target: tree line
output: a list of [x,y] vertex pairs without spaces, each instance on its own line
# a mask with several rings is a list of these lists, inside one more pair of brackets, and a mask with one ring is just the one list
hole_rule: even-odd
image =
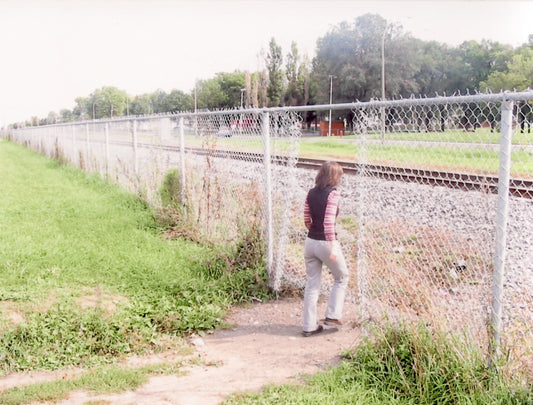
[[138,115],[203,110],[302,105],[327,104],[331,95],[334,103],[402,98],[418,95],[423,96],[447,95],[506,90],[524,90],[533,87],[533,34],[528,42],[516,48],[508,45],[486,40],[479,42],[470,39],[457,46],[451,46],[435,41],[425,41],[415,38],[403,30],[401,25],[389,22],[377,14],[365,14],[350,22],[343,21],[317,40],[315,56],[301,55],[294,41],[285,55],[274,37],[270,40],[267,51],[262,53],[265,68],[255,72],[239,71],[217,73],[214,77],[197,81],[193,90],[189,92],[174,89],[168,93],[162,90],[135,96],[114,87],[103,87],[92,92],[89,96],[76,98],[73,110],[63,109],[59,113],[51,112],[44,118],[32,117],[25,125],[38,125],[79,120],[110,118],[127,115]]

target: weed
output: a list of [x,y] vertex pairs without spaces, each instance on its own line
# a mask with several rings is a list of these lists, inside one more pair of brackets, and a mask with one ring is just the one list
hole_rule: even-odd
[[483,354],[477,347],[471,346],[463,339],[433,331],[422,325],[413,326],[405,325],[387,325],[381,329],[375,329],[374,338],[368,339],[354,351],[345,353],[344,358],[348,361],[343,365],[344,381],[356,380],[370,389],[387,394],[382,397],[383,401],[390,397],[399,398],[406,402],[424,404],[447,403],[512,403],[523,404],[533,393],[516,386],[512,387],[512,382],[503,380],[493,369],[488,368]]
[[235,394],[225,403],[230,404],[322,403],[381,404],[424,404],[510,404],[523,405],[530,404],[533,399],[533,387],[523,387],[510,380],[504,380],[492,369],[488,368],[477,348],[469,346],[462,340],[457,340],[430,330],[424,326],[400,325],[393,326],[389,324],[382,329],[375,329],[373,336],[366,339],[356,349],[343,352],[343,361],[339,366],[306,379],[306,385],[287,385],[266,387],[260,394]]
[[182,186],[178,169],[172,169],[166,173],[162,184],[160,188],[160,193],[162,205],[164,207],[171,207],[179,209],[181,205],[182,193]]
[[182,189],[178,171],[174,169],[167,172],[160,190],[163,206],[157,213],[158,222],[167,229],[170,237],[182,236],[211,247],[216,253],[215,257],[206,258],[202,261],[207,277],[214,279],[225,276],[236,293],[237,300],[245,300],[248,294],[254,297],[269,295],[264,268],[265,244],[261,219],[262,199],[256,184],[233,184],[229,181],[224,182],[211,172],[211,157],[207,156],[207,170],[200,179],[191,172],[187,174],[186,202],[185,206],[180,205]]
[[56,137],[54,145],[54,149],[52,158],[56,160],[59,164],[63,165],[68,163],[68,159],[64,152],[63,151],[60,146],[59,139],[57,138]]

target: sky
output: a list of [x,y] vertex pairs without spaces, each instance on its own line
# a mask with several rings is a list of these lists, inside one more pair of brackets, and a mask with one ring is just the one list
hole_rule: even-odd
[[517,47],[526,42],[533,31],[533,1],[463,0],[459,1],[437,0],[414,1],[392,0],[361,1],[357,0],[68,0],[0,0],[0,127],[15,122],[24,121],[33,116],[46,117],[50,111],[74,108],[76,97],[87,97],[96,89],[106,86],[113,86],[125,91],[131,96],[154,92],[159,89],[169,92],[173,89],[191,92],[196,80],[211,79],[217,72],[256,71],[264,65],[262,50],[266,51],[271,37],[280,45],[285,56],[290,49],[291,42],[296,42],[300,53],[313,58],[317,40],[343,21],[351,22],[365,13],[379,14],[389,22],[403,25],[404,31],[421,40],[434,40],[455,46],[467,40],[491,40]]

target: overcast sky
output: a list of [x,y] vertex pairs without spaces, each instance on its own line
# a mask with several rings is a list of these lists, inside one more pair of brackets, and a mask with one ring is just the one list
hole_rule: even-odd
[[116,86],[133,96],[161,89],[167,92],[173,89],[189,92],[194,86],[195,79],[210,79],[218,72],[231,72],[237,69],[255,71],[262,65],[261,49],[267,49],[270,38],[274,37],[282,47],[284,55],[288,52],[292,41],[296,42],[301,53],[307,53],[311,59],[314,55],[316,40],[342,21],[352,22],[356,17],[370,12],[378,14],[390,21],[401,25],[415,37],[457,45],[464,41],[488,39],[515,46],[523,44],[533,32],[533,1],[442,1],[268,0],[92,0],[88,1],[68,0],[0,0],[0,126],[35,116],[46,117],[50,111],[74,108],[76,97],[85,97],[101,86]]

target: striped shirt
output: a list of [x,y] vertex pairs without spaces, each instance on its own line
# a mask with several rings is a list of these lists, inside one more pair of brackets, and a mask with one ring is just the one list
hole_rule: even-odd
[[335,229],[336,223],[336,219],[339,210],[340,194],[335,188],[327,188],[322,190],[315,187],[309,191],[305,202],[304,211],[304,221],[306,226],[309,231],[308,235],[311,239],[332,241],[337,239]]

